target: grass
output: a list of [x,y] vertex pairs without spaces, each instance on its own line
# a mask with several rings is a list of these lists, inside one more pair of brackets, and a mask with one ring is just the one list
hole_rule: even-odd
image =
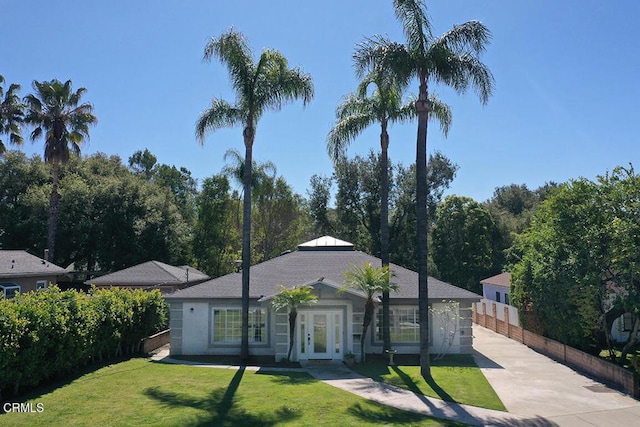
[[0,414],[0,425],[23,426],[48,426],[55,425],[76,426],[95,425],[126,426],[155,425],[168,426],[315,426],[319,425],[362,426],[378,425],[457,426],[461,424],[431,418],[381,405],[332,387],[314,379],[305,373],[289,372],[258,372],[241,369],[219,369],[156,363],[145,359],[133,359],[98,369],[58,387],[30,394],[24,401],[43,404],[44,413],[16,413]]
[[432,362],[431,368],[432,380],[427,381],[420,375],[420,367],[417,361],[399,360],[400,365],[388,366],[386,359],[368,359],[366,364],[356,365],[355,370],[359,373],[375,380],[409,390],[416,393],[448,401],[490,409],[507,411],[503,404],[476,364],[471,355],[449,355],[437,361]]

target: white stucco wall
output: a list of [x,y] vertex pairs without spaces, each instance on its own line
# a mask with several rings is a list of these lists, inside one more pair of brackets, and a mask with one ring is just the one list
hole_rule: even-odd
[[496,301],[496,292],[500,293],[500,302],[505,304],[505,299],[509,292],[509,288],[498,286],[491,285],[487,284],[483,284],[483,297],[492,301]]

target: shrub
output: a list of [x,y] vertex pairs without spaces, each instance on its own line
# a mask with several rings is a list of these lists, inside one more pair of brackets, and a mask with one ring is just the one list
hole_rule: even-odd
[[65,374],[92,361],[132,353],[139,351],[141,339],[167,327],[167,307],[159,290],[149,292],[138,290],[120,289],[98,290],[93,288],[89,295],[73,290],[61,291],[54,285],[43,291],[20,294],[13,300],[0,300],[0,393],[12,387],[15,394],[21,386],[35,386],[47,379]]

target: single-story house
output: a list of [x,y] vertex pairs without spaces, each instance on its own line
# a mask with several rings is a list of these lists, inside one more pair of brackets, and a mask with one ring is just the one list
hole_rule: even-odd
[[158,289],[163,293],[170,293],[194,285],[199,284],[211,278],[197,269],[187,266],[173,266],[157,261],[149,261],[134,266],[85,281],[84,283],[88,285],[94,285],[99,288],[106,288],[115,287],[150,290],[153,289]]
[[36,256],[30,254],[23,250],[0,250],[0,298],[12,297],[15,292],[25,292],[45,289],[51,284],[56,284],[58,277],[66,273],[65,269]]
[[[275,313],[268,304],[280,284],[288,288],[303,285],[311,286],[319,301],[311,306],[301,306],[298,311],[292,360],[330,359],[341,360],[349,351],[359,355],[364,311],[365,294],[357,291],[338,292],[343,286],[345,272],[356,266],[362,267],[366,262],[380,267],[381,259],[353,249],[353,244],[328,236],[300,244],[296,250],[250,267],[249,353],[256,356],[273,356],[277,362],[286,357],[289,346],[288,313],[284,310]],[[171,355],[239,355],[241,328],[241,272],[226,275],[164,296],[170,307]],[[400,289],[390,294],[390,315],[392,348],[400,354],[419,354],[418,276],[416,272],[391,264],[392,280]],[[460,317],[455,317],[455,336],[450,342],[448,332],[441,333],[441,327],[451,325],[433,324],[443,316],[433,316],[430,328],[431,349],[439,353],[443,347],[449,353],[470,353],[472,349],[471,303],[479,300],[481,296],[430,277],[428,281],[429,304],[436,309],[449,306],[450,301],[457,301]],[[370,354],[383,352],[380,303],[367,333],[365,351]]]
[[483,288],[483,298],[505,304],[509,305],[509,298],[511,274],[507,272],[504,272],[497,275],[481,280],[480,282]]

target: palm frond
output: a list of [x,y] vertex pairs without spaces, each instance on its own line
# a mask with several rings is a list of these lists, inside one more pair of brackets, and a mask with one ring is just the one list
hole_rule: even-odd
[[444,136],[447,137],[452,121],[452,113],[451,109],[449,105],[441,101],[438,97],[433,94],[429,96],[430,108],[429,120],[436,120],[440,123],[440,128]]
[[394,123],[406,123],[416,118],[415,99],[417,98],[413,95],[407,102],[399,107],[389,114],[389,122]]
[[244,111],[243,111],[223,100],[214,98],[209,108],[202,112],[196,123],[196,139],[203,145],[207,133],[226,127],[231,127],[242,123],[245,117]]
[[431,25],[428,18],[426,6],[422,0],[394,0],[394,7],[396,18],[400,21],[407,40],[407,49],[419,58],[424,58],[428,47],[431,43],[432,33]]
[[302,100],[305,106],[311,101],[314,95],[314,89],[312,80],[310,75],[303,73],[300,68],[295,68],[289,69],[287,60],[280,52],[273,50],[264,50],[261,55],[257,68],[255,84],[255,108],[261,112],[265,109],[270,109],[279,110],[284,104],[298,99]]
[[463,24],[456,25],[450,30],[432,42],[432,46],[436,47],[443,44],[448,49],[458,54],[466,52],[473,52],[477,54],[483,53],[491,39],[491,32],[485,25],[478,21],[470,21]]
[[365,263],[362,267],[358,266],[354,266],[349,270],[345,272],[345,279],[344,286],[340,289],[343,292],[348,289],[353,289],[361,291],[366,295],[368,300],[371,300],[375,294],[399,289],[398,285],[390,282],[391,273],[388,266],[378,267],[374,267],[369,263]]
[[255,73],[255,65],[252,56],[252,52],[244,35],[231,27],[229,30],[223,33],[218,37],[211,38],[204,48],[203,61],[209,61],[213,58],[216,58],[226,65],[231,82],[233,87],[239,95],[244,96],[252,92],[250,84]]
[[485,105],[493,92],[494,80],[493,75],[486,65],[479,60],[476,56],[467,53],[462,55],[450,55],[446,57],[438,57],[433,63],[435,72],[431,74],[433,79],[444,83],[460,93],[465,93],[470,85],[473,87],[481,102]]
[[375,112],[370,109],[369,101],[351,95],[339,106],[336,112],[337,122],[330,131],[327,138],[327,151],[331,159],[336,162],[341,158],[352,141],[369,126],[377,120]]

